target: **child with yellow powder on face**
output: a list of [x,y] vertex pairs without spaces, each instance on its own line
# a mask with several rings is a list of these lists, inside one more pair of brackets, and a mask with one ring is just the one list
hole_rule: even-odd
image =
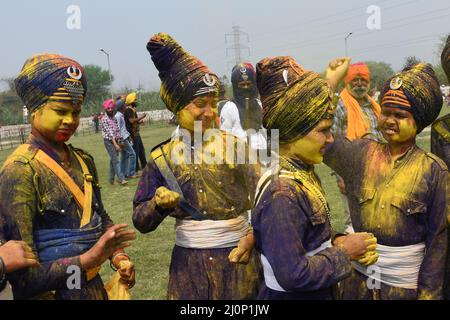
[[[44,53],[29,57],[15,80],[16,91],[31,113],[31,133],[26,143],[19,146],[7,159],[0,170],[0,203],[1,213],[0,230],[9,230],[0,236],[6,240],[22,240],[32,248],[40,262],[38,266],[18,270],[7,275],[16,299],[95,300],[109,299],[99,272],[102,264],[109,258],[112,266],[119,269],[121,280],[131,288],[135,283],[135,271],[129,257],[123,250],[135,236],[134,230],[126,230],[126,224],[114,225],[102,203],[97,171],[93,158],[89,154],[66,143],[76,131],[79,124],[82,106],[87,90],[87,79],[83,68],[77,61],[61,55]],[[76,289],[71,285],[78,270],[80,288]]]
[[[206,138],[206,130],[211,129],[217,114],[218,77],[198,59],[188,53],[170,36],[162,32],[153,36],[147,44],[147,48],[158,71],[161,82],[160,96],[169,110],[175,114],[179,125],[172,138],[153,148],[150,159],[141,177],[134,199],[133,223],[141,233],[152,232],[168,216],[176,218],[175,230],[176,242],[172,252],[167,299],[251,299],[256,295],[260,276],[257,255],[253,248],[253,235],[247,220],[247,212],[251,207],[251,197],[254,193],[257,173],[254,166],[227,160],[224,150],[219,145],[227,140],[232,142],[233,149],[238,143],[238,138],[217,129],[213,139]],[[200,134],[200,140],[195,139]]]
[[[379,128],[387,143],[381,143],[368,139],[356,140],[352,142],[342,137],[335,137],[335,143],[328,147],[323,161],[343,177],[347,187],[351,217],[355,231],[363,230],[374,234],[378,240],[378,262],[369,269],[357,263],[353,263],[355,269],[351,277],[342,282],[342,298],[347,299],[441,299],[447,243],[446,217],[448,213],[447,195],[446,191],[448,170],[444,162],[434,155],[421,150],[416,144],[416,136],[436,119],[442,107],[442,100],[437,79],[431,66],[423,62],[404,70],[387,81],[381,94],[381,114],[379,120]],[[375,279],[367,281],[370,275]]]
[[[305,70],[290,57],[274,57],[264,59],[257,64],[257,80],[263,106],[263,123],[266,129],[279,129],[280,157],[279,165],[273,167],[262,176],[258,184],[255,207],[252,212],[252,224],[264,271],[264,282],[259,293],[258,299],[273,299],[326,300],[335,298],[336,284],[351,274],[352,266],[350,261],[357,260],[368,265],[376,261],[376,239],[370,233],[361,233],[338,237],[331,227],[329,217],[329,208],[320,181],[314,171],[314,165],[322,162],[326,145],[332,143],[331,127],[333,123],[333,106],[330,85],[316,73]],[[345,73],[346,59],[337,59],[330,70],[331,84],[334,88]]]

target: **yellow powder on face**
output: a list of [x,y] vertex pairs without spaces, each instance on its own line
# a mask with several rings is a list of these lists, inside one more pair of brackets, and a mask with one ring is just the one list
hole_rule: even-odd
[[392,136],[391,138],[392,142],[400,143],[411,140],[412,139],[416,136],[417,132],[417,127],[414,121],[410,119],[403,119],[399,121],[399,133]]
[[309,134],[299,139],[291,144],[290,150],[292,154],[298,156],[302,160],[308,164],[320,164],[323,160],[323,156],[320,152],[320,150],[323,146],[323,142],[319,141],[319,139],[314,135]]
[[[316,126],[304,136],[290,143],[281,146],[281,150],[282,154],[291,158],[298,158],[308,164],[320,164],[323,160],[323,155],[324,149],[326,145],[327,139],[327,132],[323,131],[325,129],[330,128],[332,124],[332,120],[324,119]],[[328,132],[329,137],[331,138],[331,134]],[[329,143],[333,142],[331,140],[327,142]]]
[[[79,124],[79,110],[77,111],[71,103],[67,102],[50,102],[37,110],[32,115],[32,128],[37,131],[50,142],[56,142],[56,143],[68,141],[72,135],[76,130]],[[65,129],[69,131],[62,131],[59,129]]]
[[185,108],[178,112],[177,117],[178,122],[181,128],[183,128],[192,132],[194,131],[194,125],[195,117],[192,111],[187,108]]

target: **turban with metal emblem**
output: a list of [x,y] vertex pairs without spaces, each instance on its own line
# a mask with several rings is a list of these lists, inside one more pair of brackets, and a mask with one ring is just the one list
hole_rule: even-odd
[[80,64],[74,60],[61,55],[44,53],[36,55],[28,59],[25,63],[21,71],[15,80],[15,87],[16,91],[26,106],[31,112],[44,105],[49,101],[70,102],[74,104],[82,104],[87,90],[87,79],[84,70]]
[[159,72],[159,76],[161,80],[160,94],[161,98],[169,110],[176,113],[193,101],[197,96],[213,94],[217,97],[219,89],[219,79],[210,69],[197,58],[191,55],[182,48],[170,35],[163,33],[158,33],[151,38],[147,44],[147,48],[155,65]]
[[426,127],[432,123],[438,116],[441,110],[443,102],[438,80],[431,65],[426,63],[419,63],[405,69],[401,72],[395,75],[386,82],[381,93],[381,107],[397,107],[411,112],[415,120],[417,127],[417,133],[419,133]]
[[292,57],[283,56],[268,58],[262,60],[258,63],[256,68],[257,74],[257,85],[261,97],[263,108],[263,124],[266,129],[279,129],[279,134],[280,142],[291,142],[305,135],[322,119],[326,117],[331,117],[330,111],[332,110],[331,90],[327,82],[316,73],[311,71],[304,70]]

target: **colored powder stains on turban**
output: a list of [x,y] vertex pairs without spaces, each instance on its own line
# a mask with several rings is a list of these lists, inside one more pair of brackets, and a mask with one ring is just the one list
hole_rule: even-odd
[[263,123],[266,129],[279,129],[280,142],[291,142],[306,134],[322,119],[330,115],[331,101],[331,91],[329,86],[325,80],[321,78],[319,74],[305,70],[290,57],[280,56],[281,57],[267,58],[262,60],[256,65],[257,79],[257,84],[263,106]]
[[163,101],[169,110],[176,113],[193,101],[197,96],[213,94],[217,97],[219,89],[219,79],[212,71],[197,58],[191,55],[182,48],[170,35],[163,33],[158,33],[151,38],[147,44],[147,48],[155,65],[159,72],[159,76],[161,80],[160,96]]
[[135,103],[137,100],[137,96],[136,92],[133,92],[131,93],[126,96],[126,100],[125,103],[127,106],[133,104],[131,103]]
[[344,79],[344,83],[347,84],[357,77],[359,76],[366,80],[366,81],[370,82],[370,71],[368,66],[362,62],[360,62],[350,65],[347,73]]
[[448,81],[450,82],[450,35],[449,35],[445,46],[441,55],[441,63],[444,70],[447,76]]
[[80,64],[72,59],[56,54],[49,54],[45,53],[36,55],[28,59],[25,63],[21,71],[15,80],[15,86],[17,93],[27,107],[31,112],[44,105],[50,100],[55,101],[65,102],[69,101],[75,104],[82,104],[87,90],[87,82],[84,70]]
[[415,120],[418,129],[416,133],[419,133],[426,127],[432,123],[438,116],[441,110],[443,102],[438,80],[431,65],[426,63],[420,63],[405,69],[400,73],[395,75],[385,83],[381,95],[382,107],[397,107],[411,112]]

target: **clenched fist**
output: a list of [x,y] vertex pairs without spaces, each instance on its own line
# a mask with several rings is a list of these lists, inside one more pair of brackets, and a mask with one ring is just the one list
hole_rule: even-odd
[[372,233],[361,232],[359,233],[355,233],[340,237],[336,238],[333,244],[336,246],[342,247],[349,256],[351,260],[355,260],[366,266],[372,264],[376,262],[378,258],[378,254],[376,251],[377,244],[377,240]]
[[254,233],[250,233],[246,236],[242,238],[241,238],[238,244],[238,247],[233,249],[230,253],[228,257],[229,261],[233,263],[243,264],[247,264],[249,261],[252,250],[255,245],[255,240],[253,234]]
[[177,206],[180,199],[180,195],[176,192],[170,190],[165,187],[162,186],[157,189],[155,194],[155,198],[156,204],[162,208],[167,209],[173,208]]
[[326,73],[326,79],[330,85],[333,91],[335,90],[339,83],[345,76],[348,70],[350,63],[351,59],[347,57],[341,57],[343,58],[338,58],[331,61],[330,62],[327,68]]

